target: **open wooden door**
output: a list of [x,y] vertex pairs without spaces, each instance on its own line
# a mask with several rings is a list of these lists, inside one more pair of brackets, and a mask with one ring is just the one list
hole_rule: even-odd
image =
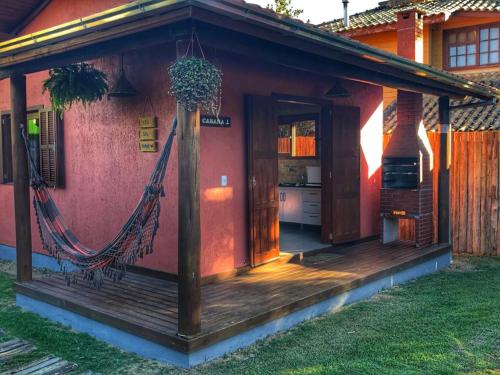
[[246,108],[246,118],[248,133],[248,170],[249,192],[249,222],[250,256],[252,267],[262,264],[279,257],[279,197],[278,154],[277,150],[278,138],[278,129],[274,109],[274,100],[268,97],[254,96],[247,96],[245,100]]
[[345,107],[333,106],[332,146],[333,168],[332,195],[333,199],[332,204],[331,229],[332,227],[332,243],[342,243],[360,239],[360,111],[358,107]]
[[323,105],[321,112],[321,127],[320,131],[321,143],[321,189],[322,195],[321,202],[321,240],[325,243],[331,243],[333,239],[333,224],[332,220],[333,212],[333,186],[332,182],[333,176],[333,123],[333,105]]

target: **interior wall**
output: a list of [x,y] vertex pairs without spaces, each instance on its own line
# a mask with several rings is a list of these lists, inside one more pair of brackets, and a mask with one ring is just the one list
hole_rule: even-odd
[[[293,183],[301,183],[306,174],[306,166],[320,166],[321,162],[320,157],[314,158],[295,158],[279,155],[278,162],[279,179],[280,183],[284,182]],[[311,114],[317,114],[319,119],[318,124],[318,131],[321,126],[321,110],[319,106],[313,105],[307,105],[295,103],[277,103],[277,116]]]

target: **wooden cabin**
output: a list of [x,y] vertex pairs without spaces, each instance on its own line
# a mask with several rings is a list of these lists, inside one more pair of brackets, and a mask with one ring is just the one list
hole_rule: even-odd
[[[486,101],[500,96],[499,90],[437,70],[237,0],[163,0],[78,2],[56,0],[45,2],[16,35],[0,43],[0,108],[2,119],[0,206],[0,256],[18,261],[17,301],[20,306],[134,352],[181,366],[195,365],[247,345],[263,337],[415,277],[447,266],[450,262],[448,192],[448,166],[442,158],[438,243],[433,240],[432,213],[431,154],[418,130],[422,115],[422,93],[440,97],[441,129],[446,130],[450,98],[472,97]],[[136,263],[121,282],[106,281],[100,290],[85,284],[67,285],[62,274],[32,279],[32,265],[58,269],[55,261],[44,252],[30,204],[26,154],[18,127],[31,121],[42,125],[40,139],[47,137],[52,141],[38,145],[52,151],[39,160],[40,169],[53,188],[52,194],[71,229],[91,247],[98,248],[120,230],[142,192],[162,146],[175,115],[180,123],[173,156],[168,168],[159,227],[153,253]],[[48,69],[82,61],[91,62],[115,81],[123,69],[138,94],[128,98],[110,97],[87,108],[75,105],[60,119],[51,108],[48,96],[41,91]],[[207,113],[185,111],[169,93],[168,66],[185,54],[194,30],[206,57],[224,72],[219,119]],[[383,85],[399,89],[401,134],[390,155],[383,155]],[[416,158],[412,178],[383,183],[383,160],[389,177],[392,163],[402,163],[404,158]],[[146,153],[140,143],[139,118],[156,118],[156,139]],[[398,240],[398,223],[401,218],[415,221],[420,235],[412,242]],[[440,152],[447,155],[448,143],[443,141]]]

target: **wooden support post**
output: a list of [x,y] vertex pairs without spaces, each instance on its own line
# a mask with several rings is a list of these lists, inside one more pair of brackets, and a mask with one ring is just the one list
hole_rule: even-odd
[[201,297],[200,278],[201,240],[200,213],[200,175],[199,171],[200,155],[200,120],[199,112],[188,111],[178,103],[177,107],[178,129],[177,134],[178,148],[179,182],[179,203],[178,258],[178,334],[184,336],[193,336],[201,333]]
[[27,127],[26,76],[16,74],[11,76],[10,80],[11,90],[11,108],[12,112],[11,127],[14,193],[16,243],[17,280],[22,282],[32,280],[32,254],[31,231],[30,198],[30,186],[27,154],[21,132],[22,127]]
[[450,203],[450,174],[451,158],[452,136],[450,125],[450,104],[449,97],[444,96],[439,98],[439,121],[440,141],[439,145],[440,155],[438,183],[438,243],[450,243],[451,239],[451,226]]

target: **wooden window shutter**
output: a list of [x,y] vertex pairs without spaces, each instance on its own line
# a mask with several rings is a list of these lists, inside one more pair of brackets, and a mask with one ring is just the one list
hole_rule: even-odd
[[11,135],[11,130],[10,115],[1,115],[0,132],[0,183],[9,183],[13,182],[12,158]]
[[63,127],[63,123],[58,114],[51,110],[42,110],[40,113],[40,157],[39,164],[40,172],[44,180],[49,187],[58,188],[63,188],[65,184],[64,166]]

